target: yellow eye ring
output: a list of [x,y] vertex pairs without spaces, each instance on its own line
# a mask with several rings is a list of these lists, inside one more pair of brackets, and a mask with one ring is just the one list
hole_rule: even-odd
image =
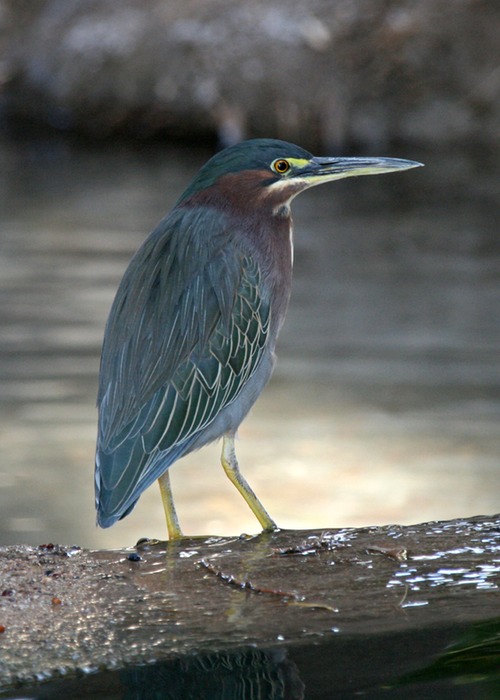
[[279,174],[283,174],[287,172],[290,168],[290,164],[287,160],[283,159],[278,159],[273,162],[271,166],[273,170]]

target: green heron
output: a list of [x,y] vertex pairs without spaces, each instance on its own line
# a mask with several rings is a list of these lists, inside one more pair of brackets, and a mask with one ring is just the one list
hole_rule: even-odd
[[236,459],[234,443],[235,432],[271,376],[275,360],[274,348],[285,316],[291,289],[293,248],[290,202],[297,194],[310,187],[341,178],[404,170],[422,165],[413,161],[388,158],[318,158],[296,145],[273,139],[256,139],[239,143],[218,153],[205,164],[172,209],[140,247],[123,276],[107,321],[102,352],[98,398],[99,420],[95,474],[97,523],[107,528],[131,512],[142,492],[158,479],[170,540],[182,536],[172,497],[168,468],[179,458],[222,437],[222,466],[231,481],[241,493],[265,531],[277,527],[242,475]]

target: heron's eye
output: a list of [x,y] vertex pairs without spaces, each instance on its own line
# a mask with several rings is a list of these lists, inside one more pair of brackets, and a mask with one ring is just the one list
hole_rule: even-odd
[[279,159],[275,161],[274,161],[271,166],[274,171],[280,174],[283,174],[287,172],[290,168],[290,164],[287,160],[283,159]]

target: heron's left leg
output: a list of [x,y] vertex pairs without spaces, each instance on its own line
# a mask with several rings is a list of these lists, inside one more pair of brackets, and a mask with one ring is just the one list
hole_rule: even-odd
[[158,480],[162,499],[165,513],[169,538],[171,540],[183,538],[174,504],[170,481],[169,469],[161,476],[160,476]]
[[241,474],[235,453],[234,434],[227,434],[223,436],[223,443],[221,459],[222,465],[227,476],[243,497],[259,521],[263,529],[269,531],[276,530],[277,526],[265,509],[247,482]]

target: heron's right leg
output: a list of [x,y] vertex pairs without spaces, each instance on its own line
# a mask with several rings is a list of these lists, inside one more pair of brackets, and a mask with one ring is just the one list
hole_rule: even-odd
[[223,436],[223,444],[221,462],[227,476],[243,497],[262,526],[263,530],[270,531],[278,529],[276,524],[272,519],[249,485],[240,472],[235,452],[234,439],[234,435],[228,434]]

